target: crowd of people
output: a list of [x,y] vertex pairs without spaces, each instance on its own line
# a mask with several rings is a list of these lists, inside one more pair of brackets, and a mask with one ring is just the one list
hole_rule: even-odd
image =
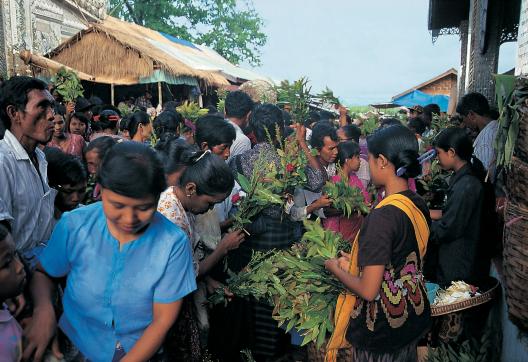
[[[259,301],[238,298],[225,290],[231,301],[226,305],[208,305],[207,296],[223,287],[229,272],[244,271],[254,251],[287,248],[302,238],[303,220],[321,218],[325,228],[339,233],[353,245],[351,253],[325,261],[326,268],[351,292],[338,301],[336,328],[327,345],[329,358],[337,358],[337,349],[347,345],[357,361],[416,361],[416,345],[432,325],[425,279],[445,286],[458,279],[477,284],[489,274],[492,227],[495,208],[495,191],[499,189],[500,173],[494,166],[493,140],[498,126],[484,96],[474,93],[464,96],[456,109],[462,125],[441,130],[432,143],[442,169],[452,172],[443,210],[431,210],[417,193],[415,179],[427,171],[427,164],[420,163],[420,154],[426,151],[423,139],[432,132],[432,119],[441,113],[437,105],[411,108],[406,122],[393,118],[383,119],[377,131],[367,137],[341,106],[338,118],[326,112],[311,111],[309,119],[293,123],[290,113],[272,104],[260,104],[240,90],[227,94],[224,115],[213,109],[194,123],[184,119],[172,101],[163,105],[163,111],[153,118],[145,110],[152,105],[150,92],[136,100],[128,98],[117,108],[80,97],[73,105],[56,100],[45,83],[35,78],[19,76],[7,80],[0,89],[0,298],[0,360],[133,361],[242,361],[241,350],[249,349],[256,361],[272,361],[292,350],[290,338],[272,317],[273,307]],[[281,164],[274,140],[291,137],[306,157],[306,186],[296,188],[284,205],[269,205],[242,230],[233,230],[234,197],[241,190],[235,175],[250,177],[260,162]],[[326,182],[339,182],[345,176],[373,208],[367,216],[342,214],[322,190]],[[122,105],[131,109],[129,114],[121,118]]]

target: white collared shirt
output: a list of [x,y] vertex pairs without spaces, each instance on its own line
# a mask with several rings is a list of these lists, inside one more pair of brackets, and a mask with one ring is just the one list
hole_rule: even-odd
[[35,150],[39,170],[38,173],[25,149],[11,132],[7,130],[4,137],[0,142],[0,220],[8,220],[12,227],[12,235],[16,245],[16,249],[24,253],[30,251],[35,247],[46,243],[55,224],[54,216],[54,202],[57,191],[49,187],[47,176],[47,162],[44,154],[39,148]]
[[230,148],[230,156],[227,161],[228,162],[235,156],[243,153],[251,149],[251,143],[250,139],[246,136],[240,127],[235,123],[229,120],[228,121],[235,129],[236,133],[236,137],[232,144]]

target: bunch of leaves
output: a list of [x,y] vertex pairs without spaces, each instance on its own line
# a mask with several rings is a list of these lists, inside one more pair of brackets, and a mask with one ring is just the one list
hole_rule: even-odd
[[309,106],[312,101],[312,96],[310,95],[311,87],[308,85],[309,81],[305,76],[291,83],[286,80],[281,82],[281,83],[276,89],[278,102],[290,104],[291,108],[291,114],[294,122],[303,123],[309,116]]
[[339,181],[335,183],[328,181],[323,188],[323,193],[328,195],[332,202],[332,206],[337,209],[342,211],[345,216],[350,217],[353,213],[360,214],[368,214],[370,210],[369,206],[365,202],[363,194],[359,188],[350,186],[348,176],[341,172],[340,173],[341,177]]
[[438,115],[433,113],[429,134],[423,136],[424,146],[426,148],[432,147],[434,140],[439,133],[443,130],[447,128],[454,127],[454,123],[450,120],[449,116],[445,114]]
[[176,108],[177,112],[182,115],[184,119],[187,119],[195,123],[197,119],[203,116],[208,114],[208,109],[201,108],[198,103],[194,102],[186,101],[183,104]]
[[225,101],[228,94],[229,93],[227,89],[223,88],[218,88],[216,92],[217,94],[218,100],[217,105],[217,109],[219,113],[224,114],[225,112]]
[[377,129],[378,125],[378,118],[374,116],[369,116],[368,118],[364,120],[360,127],[363,136],[367,136],[373,133]]
[[65,102],[73,102],[79,97],[83,96],[83,87],[80,79],[74,71],[68,70],[62,66],[53,78],[52,77],[52,82],[55,86],[57,91],[61,96]]
[[275,136],[275,140],[272,140],[268,131],[267,133],[269,142],[275,146],[280,161],[278,165],[272,164],[268,164],[268,171],[266,178],[270,180],[276,194],[280,195],[293,194],[295,187],[303,188],[307,182],[307,177],[305,171],[308,162],[306,156],[301,148],[295,138],[295,133],[283,140],[278,125],[276,125]]
[[266,178],[269,172],[269,168],[262,159],[258,159],[253,167],[253,171],[249,179],[245,176],[239,173],[237,176],[237,182],[246,194],[246,196],[242,198],[237,211],[233,217],[233,230],[244,230],[244,225],[251,223],[253,218],[265,209],[274,204],[283,204],[282,198],[276,195],[272,181]]
[[335,105],[333,106],[340,105],[341,103],[338,97],[334,96],[334,94],[332,90],[331,91],[328,87],[324,87],[326,88],[320,92],[316,97],[324,104]]
[[125,104],[119,104],[118,107],[119,112],[120,110],[121,116],[123,118],[133,113],[134,111],[134,109]]
[[[328,332],[332,332],[334,328],[332,318],[338,297],[343,291],[343,285],[331,274],[324,268],[324,261],[337,256],[340,250],[349,251],[351,245],[338,234],[324,229],[319,221],[305,221],[306,232],[301,243],[294,244],[289,249],[264,252],[255,252],[247,267],[237,274],[231,272],[227,284],[228,289],[238,297],[247,298],[251,297],[268,303],[274,307],[273,318],[278,321],[279,326],[286,325],[286,330],[290,332],[294,327],[304,337],[302,345],[315,341],[319,348],[325,340]],[[225,302],[224,290],[219,288],[210,300],[214,303]]]
[[431,164],[429,173],[418,179],[419,188],[421,195],[427,203],[429,208],[436,209],[441,209],[444,205],[448,187],[447,178],[449,177],[449,173],[443,170],[440,166],[438,160],[434,160]]
[[499,109],[500,115],[498,121],[498,128],[494,146],[495,148],[497,166],[510,167],[519,132],[520,124],[522,116],[521,111],[521,107],[526,107],[528,96],[528,81],[520,77],[515,89],[509,95],[506,90],[500,87],[502,101],[499,105]]

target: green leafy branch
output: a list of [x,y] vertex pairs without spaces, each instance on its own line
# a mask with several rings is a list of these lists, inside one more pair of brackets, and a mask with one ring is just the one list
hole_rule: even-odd
[[[338,296],[343,292],[343,285],[331,274],[325,270],[324,261],[337,255],[340,250],[350,251],[350,245],[338,234],[324,229],[319,221],[305,221],[306,232],[302,238],[302,242],[292,245],[289,249],[264,252],[255,252],[247,267],[237,274],[230,272],[227,282],[228,289],[238,297],[245,298],[251,297],[260,300],[265,301],[274,307],[273,318],[278,321],[279,326],[286,325],[286,330],[290,332],[294,327],[304,337],[302,345],[313,342],[319,347],[323,344],[328,333],[333,331],[332,317]],[[214,303],[221,303],[226,301],[223,289],[219,289],[209,300]]]
[[55,86],[56,91],[59,93],[65,102],[73,102],[79,97],[83,96],[83,87],[80,79],[75,72],[68,70],[62,66],[53,78],[52,77],[52,82]]
[[328,195],[332,202],[332,206],[337,209],[342,211],[345,216],[350,217],[353,213],[362,214],[368,214],[370,211],[370,207],[366,204],[362,191],[357,187],[353,187],[349,185],[349,179],[347,175],[343,175],[341,171],[341,178],[337,183],[327,182],[323,189],[323,193]]
[[309,106],[313,98],[310,94],[311,89],[308,85],[309,81],[305,76],[291,83],[286,80],[281,82],[280,86],[276,87],[278,102],[289,104],[291,107],[291,112],[294,122],[303,123],[309,116]]

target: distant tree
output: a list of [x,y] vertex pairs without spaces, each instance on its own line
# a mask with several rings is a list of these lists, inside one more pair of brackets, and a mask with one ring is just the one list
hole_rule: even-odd
[[233,63],[238,64],[244,60],[256,66],[260,64],[260,48],[266,43],[267,37],[262,31],[264,23],[254,8],[251,0],[246,0],[241,4],[234,0],[109,0],[109,13],[122,19],[159,31],[200,44],[204,44],[212,48]]

